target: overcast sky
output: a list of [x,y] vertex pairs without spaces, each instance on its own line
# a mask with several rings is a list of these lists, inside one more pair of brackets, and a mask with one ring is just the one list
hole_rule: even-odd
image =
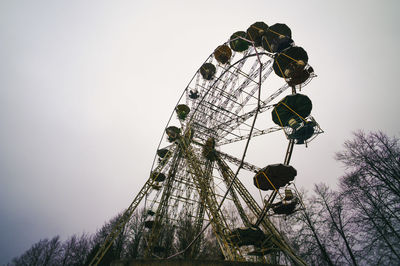
[[284,23],[290,26],[295,43],[307,50],[310,62],[318,76],[303,90],[313,101],[313,114],[325,132],[307,147],[296,146],[292,161],[299,173],[296,185],[310,189],[315,182],[325,182],[334,187],[344,169],[333,158],[335,152],[340,150],[344,141],[356,130],[381,130],[393,136],[400,132],[398,101],[400,95],[398,81],[400,75],[398,45],[400,37],[398,12],[400,5],[398,1],[319,1],[225,1],[101,1],[12,1],[2,0],[0,6],[0,265],[23,252],[38,240],[59,235],[64,239],[76,233],[93,233],[107,220],[129,205],[148,177],[154,155],[164,127],[180,95],[194,73],[213,50],[228,39],[233,32],[246,29],[257,20],[269,24]]

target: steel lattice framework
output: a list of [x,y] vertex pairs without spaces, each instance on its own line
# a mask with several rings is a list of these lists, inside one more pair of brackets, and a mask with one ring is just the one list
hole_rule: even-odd
[[[148,216],[144,225],[146,246],[145,257],[163,257],[163,240],[159,238],[166,225],[178,226],[183,213],[194,224],[195,234],[200,234],[206,223],[210,223],[225,259],[235,261],[248,261],[251,255],[256,255],[260,261],[279,263],[284,257],[299,265],[306,264],[295,253],[269,217],[277,214],[271,209],[290,186],[290,182],[284,186],[277,187],[266,177],[274,189],[263,193],[263,202],[257,202],[241,180],[242,173],[258,174],[265,165],[257,166],[244,160],[245,154],[240,158],[231,154],[225,147],[235,147],[239,142],[249,144],[250,139],[275,132],[283,132],[283,140],[288,139],[287,152],[282,155],[284,165],[289,165],[294,146],[298,140],[290,137],[294,130],[285,124],[277,125],[264,119],[262,123],[255,123],[256,117],[274,108],[285,95],[294,95],[315,76],[313,72],[299,84],[289,85],[288,78],[278,79],[274,73],[274,64],[278,55],[282,54],[288,49],[281,51],[268,51],[262,47],[257,47],[252,39],[238,36],[224,44],[232,46],[232,40],[246,41],[250,46],[243,52],[233,51],[227,63],[220,63],[215,53],[211,54],[195,74],[178,101],[166,126],[148,179],[90,264],[97,265],[116,237],[122,230],[134,211],[140,206],[144,209]],[[313,121],[313,134],[306,139],[305,144],[322,132],[312,116],[302,118],[305,122]],[[256,243],[245,239],[247,235],[239,232],[256,231],[261,240]],[[241,219],[239,224],[233,224],[226,215],[227,209]],[[208,65],[216,66],[211,77],[205,76],[201,69]],[[186,108],[184,112],[179,112],[182,105]],[[311,68],[306,63],[304,69]],[[197,249],[194,243],[193,253]],[[268,88],[263,87],[268,82]]]

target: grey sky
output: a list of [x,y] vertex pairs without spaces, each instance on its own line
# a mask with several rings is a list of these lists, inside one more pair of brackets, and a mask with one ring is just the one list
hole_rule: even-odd
[[[25,250],[40,239],[60,234],[63,239],[75,233],[93,232],[115,214],[128,206],[147,178],[156,148],[167,120],[181,93],[199,66],[218,45],[226,41],[233,32],[243,30],[256,21],[264,21],[268,24],[285,23],[291,27],[295,43],[307,50],[309,59],[318,76],[303,90],[313,101],[313,114],[326,132],[311,143],[309,148],[296,147],[292,162],[301,174],[296,184],[310,189],[313,183],[322,181],[334,186],[344,169],[333,160],[334,152],[340,150],[343,142],[357,129],[382,130],[392,135],[400,133],[397,104],[400,94],[397,81],[400,76],[398,47],[399,37],[398,1],[191,1],[152,1],[0,1],[0,235],[0,264],[5,263]],[[255,150],[252,157],[261,157]]]

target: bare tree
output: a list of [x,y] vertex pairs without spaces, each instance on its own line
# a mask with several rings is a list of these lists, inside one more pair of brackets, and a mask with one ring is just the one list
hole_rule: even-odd
[[[111,219],[102,226],[91,239],[91,249],[88,254],[85,264],[89,264],[105,241],[107,237],[111,233],[115,226],[120,220],[122,212]],[[98,265],[109,265],[113,260],[117,260],[121,258],[121,254],[123,253],[123,245],[126,239],[125,228],[116,238],[112,243],[110,247],[104,255],[102,259]]]
[[143,244],[143,240],[145,213],[143,209],[141,210],[136,210],[129,221],[126,225],[126,239],[124,245],[124,250],[123,257],[130,258],[138,258],[143,256],[144,249]]
[[369,185],[375,186],[379,185],[386,190],[391,193],[392,196],[398,199],[400,198],[400,148],[399,139],[395,137],[389,137],[385,134],[381,132],[374,132],[367,134],[361,131],[354,133],[354,139],[344,143],[344,150],[336,154],[336,160],[337,160],[343,163],[348,171],[347,176],[351,177],[355,174],[362,177]]
[[316,196],[309,197],[305,191],[299,192],[300,204],[298,211],[280,220],[279,224],[279,228],[297,254],[305,260],[309,265],[334,265],[333,259],[333,255],[330,248],[330,240],[329,242],[330,233],[326,226],[324,219],[322,219],[324,211],[316,201]]
[[59,236],[54,236],[51,240],[45,239],[41,240],[38,242],[32,245],[33,246],[29,249],[19,257],[12,259],[12,265],[20,266],[27,265],[34,265],[32,266],[38,265],[42,266],[43,265],[58,265],[61,251],[61,244],[59,240]]
[[400,259],[400,152],[399,138],[394,137],[389,137],[385,134],[381,132],[374,132],[366,134],[360,131],[354,134],[353,140],[346,141],[344,145],[344,150],[336,154],[336,159],[344,164],[346,168],[346,173],[340,180],[340,185],[342,193],[348,200],[349,204],[353,211],[353,226],[357,231],[358,236],[360,240],[358,244],[362,250],[362,257],[364,262],[370,264],[397,264]]
[[74,235],[67,239],[62,245],[62,253],[60,257],[59,265],[68,265],[75,266],[84,265],[87,256],[91,247],[89,235],[85,234],[81,234],[83,235],[79,236]]
[[[176,237],[175,244],[175,248],[177,251],[186,250],[180,257],[187,259],[192,259],[196,258],[199,254],[194,249],[198,249],[199,245],[191,245],[190,248],[186,249],[196,236],[195,222],[192,218],[191,212],[186,211],[182,211],[179,218],[177,225],[175,237]],[[201,242],[201,239],[197,240]]]
[[205,235],[201,238],[199,254],[197,258],[199,259],[212,260],[224,260],[224,256],[221,250],[219,245],[212,228],[210,227],[205,231]]
[[45,266],[50,265],[55,265],[59,264],[59,260],[61,252],[62,252],[60,240],[59,236],[56,236],[46,243],[48,244],[44,246],[43,259],[43,264],[41,264]]
[[[336,263],[339,264],[349,264],[358,265],[354,251],[355,239],[350,230],[350,215],[346,212],[345,199],[342,195],[329,189],[329,187],[324,184],[315,185],[314,190],[316,194],[316,204],[320,205],[323,211],[323,215],[322,218],[325,225],[329,230],[331,234],[329,239],[333,242],[332,249],[337,250]],[[343,243],[344,247],[340,245]]]

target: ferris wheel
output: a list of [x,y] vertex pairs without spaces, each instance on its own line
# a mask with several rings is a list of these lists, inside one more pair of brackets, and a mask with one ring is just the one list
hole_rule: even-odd
[[[270,217],[290,215],[299,209],[299,199],[293,185],[297,170],[289,164],[295,145],[306,145],[319,134],[323,132],[316,120],[311,116],[312,101],[300,90],[315,77],[313,68],[309,65],[307,51],[293,43],[290,27],[280,23],[269,26],[262,22],[256,22],[246,30],[233,33],[227,42],[218,46],[199,68],[183,92],[174,109],[162,135],[148,180],[128,208],[115,228],[90,264],[98,264],[112,242],[122,229],[133,213],[139,206],[145,210],[146,219],[143,225],[145,233],[146,258],[165,258],[164,240],[159,237],[166,226],[178,226],[182,215],[194,224],[196,236],[210,223],[225,260],[244,261],[257,257],[260,261],[278,262],[282,256],[300,265],[304,264],[281,235]],[[282,134],[281,145],[287,146],[283,161],[267,162],[261,166],[246,160],[249,143],[256,138],[268,138],[268,134]],[[243,176],[251,176],[255,190],[259,190],[259,201],[242,181]],[[240,223],[232,224],[226,216],[227,210],[240,218]],[[196,243],[191,250],[196,253]]]

